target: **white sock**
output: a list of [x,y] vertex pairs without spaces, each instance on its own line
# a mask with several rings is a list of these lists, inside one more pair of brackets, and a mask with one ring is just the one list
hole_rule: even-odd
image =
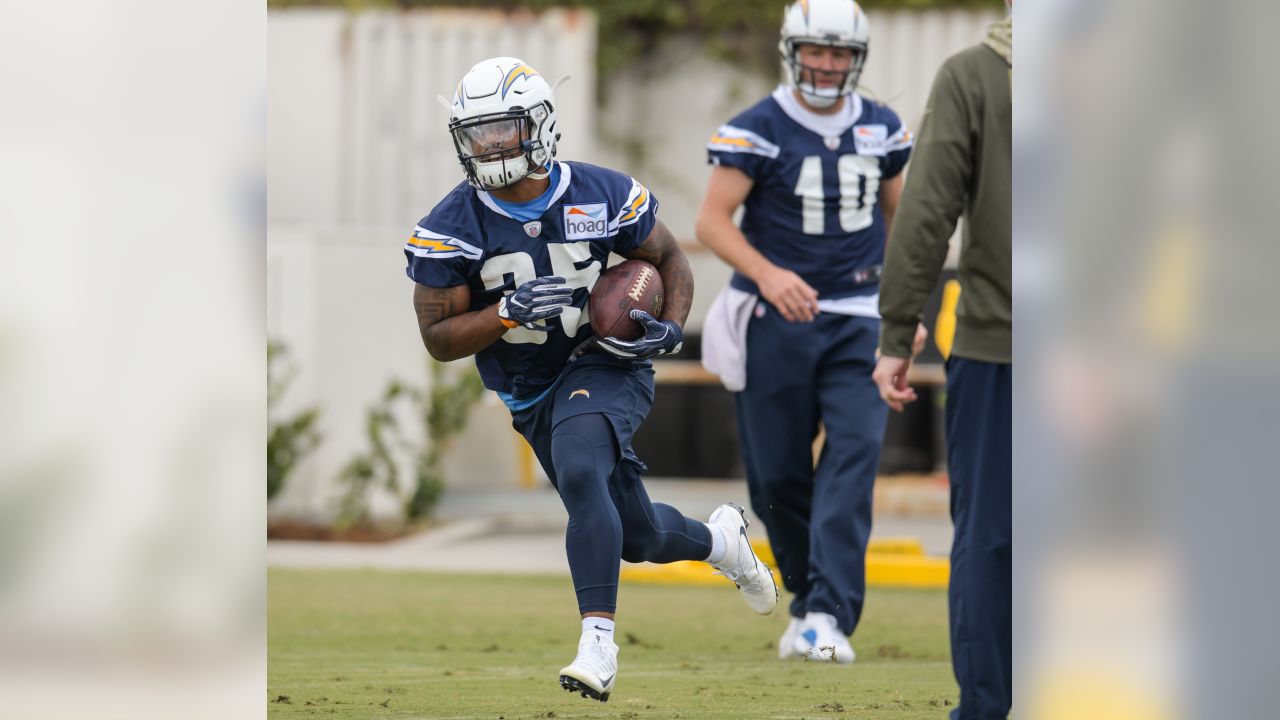
[[724,537],[723,530],[719,527],[703,523],[709,530],[712,542],[712,549],[705,562],[716,563],[724,559],[726,552],[726,542]]
[[590,616],[582,619],[583,634],[592,633],[603,635],[612,641],[615,625],[614,620],[601,617]]

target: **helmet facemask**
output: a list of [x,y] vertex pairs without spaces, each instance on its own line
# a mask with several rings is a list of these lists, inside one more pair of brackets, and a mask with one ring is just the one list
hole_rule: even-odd
[[[854,91],[867,56],[867,44],[832,42],[826,39],[810,38],[789,38],[782,41],[779,48],[785,70],[792,85],[798,89],[807,103],[821,109],[833,106],[841,97]],[[848,48],[852,53],[848,69],[830,70],[803,65],[798,47],[802,45]]]
[[541,104],[530,109],[517,108],[504,112],[481,115],[451,122],[449,127],[459,159],[465,170],[470,184],[480,189],[489,190],[507,187],[543,169],[551,155],[538,138],[541,122],[548,117],[548,109]]

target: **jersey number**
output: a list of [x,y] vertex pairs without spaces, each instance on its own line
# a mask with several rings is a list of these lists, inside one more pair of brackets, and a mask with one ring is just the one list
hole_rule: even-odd
[[[589,293],[599,276],[602,263],[591,255],[590,241],[570,243],[550,243],[546,246],[551,260],[553,274],[565,277],[567,286],[574,289],[586,288]],[[496,290],[509,283],[508,276],[513,279],[513,289],[538,277],[532,256],[524,252],[515,252],[492,257],[482,266],[480,274],[486,290]],[[561,328],[571,338],[590,321],[588,315],[581,307],[565,306],[559,317]],[[541,344],[545,343],[548,333],[532,330],[520,326],[507,331],[502,337],[505,342]]]
[[[881,172],[877,158],[853,154],[839,156],[837,163],[840,195],[839,218],[841,229],[846,232],[854,232],[869,227],[873,221],[872,213],[877,195]],[[807,234],[823,234],[825,226],[825,195],[823,181],[822,158],[815,155],[804,158],[794,193],[802,198],[803,231]]]

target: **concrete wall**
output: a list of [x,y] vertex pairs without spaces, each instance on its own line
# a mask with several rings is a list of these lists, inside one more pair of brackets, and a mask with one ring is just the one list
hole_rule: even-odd
[[[287,343],[302,372],[286,399],[285,409],[321,403],[325,441],[318,453],[300,468],[271,510],[278,515],[324,515],[339,492],[332,480],[344,462],[363,447],[364,411],[393,376],[424,384],[425,353],[418,338],[400,248],[410,227],[462,178],[436,95],[450,96],[458,78],[478,59],[501,54],[521,56],[551,79],[572,76],[557,92],[564,136],[560,156],[624,169],[646,183],[662,201],[661,215],[677,236],[692,242],[694,218],[709,171],[703,148],[712,130],[774,87],[777,81],[706,57],[696,38],[672,37],[655,59],[634,65],[612,78],[606,104],[596,106],[594,58],[597,38],[594,16],[582,10],[555,10],[538,15],[456,10],[349,13],[338,10],[303,9],[269,13],[268,334]],[[935,71],[948,54],[980,40],[992,15],[957,12],[870,13],[874,40],[862,84],[916,127]],[[489,394],[447,465],[451,482],[511,485],[518,481],[521,456],[506,410]],[[729,272],[711,253],[691,254],[698,286],[690,329],[696,332],[711,300]]]
[[[561,123],[569,128],[589,128],[593,114],[595,23],[591,13],[560,9],[535,16],[455,10],[350,13],[315,9],[269,12],[269,215],[271,222],[329,226],[390,227],[405,231],[463,178],[446,127],[449,112],[436,101],[437,94],[451,99],[457,80],[478,60],[501,54],[523,57],[552,81],[568,73],[573,79],[557,90]],[[569,157],[591,156],[591,134],[567,133],[561,151]],[[520,17],[520,29],[509,20]]]

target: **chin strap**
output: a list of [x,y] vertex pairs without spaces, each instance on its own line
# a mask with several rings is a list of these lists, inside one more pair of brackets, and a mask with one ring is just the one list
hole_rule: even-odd
[[527,177],[539,180],[548,178],[551,173],[552,165],[555,161],[550,161],[540,169],[529,173],[526,177]]
[[816,108],[823,109],[831,107],[837,103],[843,96],[839,95],[832,97],[818,94],[812,90],[806,91],[802,85],[797,87],[807,103]]

